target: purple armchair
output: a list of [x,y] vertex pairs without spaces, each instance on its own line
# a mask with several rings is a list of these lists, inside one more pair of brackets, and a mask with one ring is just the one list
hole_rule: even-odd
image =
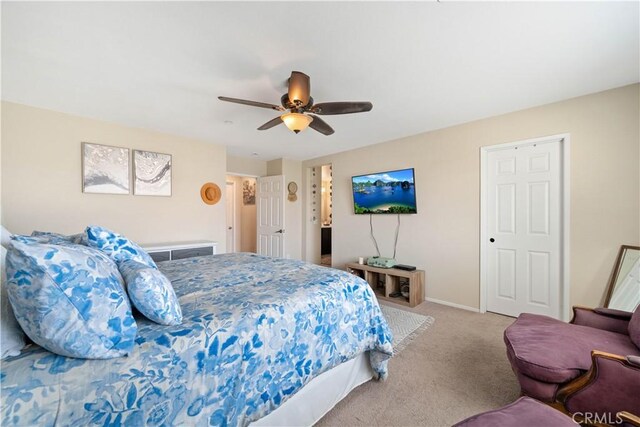
[[[453,427],[511,427],[534,426],[573,427],[577,427],[578,417],[571,417],[542,403],[528,397],[522,397],[514,402],[501,408],[496,409],[472,416],[454,425]],[[611,424],[618,425],[622,427],[640,427],[640,418],[632,414],[625,412],[619,412],[615,418],[605,420]],[[593,417],[589,417],[589,423],[604,425],[602,417],[596,421]]]
[[507,349],[507,355],[521,387],[522,394],[553,405],[568,413],[594,413],[612,416],[621,411],[627,411],[636,414],[640,413],[640,307],[633,313],[601,308],[597,309],[574,307],[574,316],[571,322],[567,323],[548,317],[530,314],[522,314],[505,330],[504,337]]

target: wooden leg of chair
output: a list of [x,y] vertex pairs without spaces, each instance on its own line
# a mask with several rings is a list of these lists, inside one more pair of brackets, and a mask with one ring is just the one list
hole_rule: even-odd
[[617,414],[617,418],[622,421],[626,422],[635,426],[640,427],[640,417],[630,413],[626,411],[622,411]]

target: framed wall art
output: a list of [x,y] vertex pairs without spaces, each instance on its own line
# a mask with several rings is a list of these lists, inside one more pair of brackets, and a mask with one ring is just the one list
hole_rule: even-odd
[[81,144],[82,158],[82,191],[86,193],[109,194],[130,194],[129,155],[129,148],[111,146],[84,142]]
[[133,157],[134,181],[134,195],[159,196],[171,196],[172,192],[172,156],[167,154],[138,150],[133,150]]
[[256,179],[248,179],[243,181],[243,205],[247,206],[250,205],[255,205],[256,187]]

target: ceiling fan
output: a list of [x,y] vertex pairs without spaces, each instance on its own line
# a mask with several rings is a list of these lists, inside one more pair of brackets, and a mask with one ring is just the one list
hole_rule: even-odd
[[302,72],[292,71],[291,76],[288,80],[288,92],[281,96],[281,106],[273,104],[221,96],[217,98],[223,101],[270,109],[283,112],[290,111],[267,122],[258,128],[258,130],[266,130],[283,123],[296,134],[309,127],[325,135],[330,135],[335,132],[326,122],[316,115],[333,115],[366,112],[371,110],[373,106],[371,102],[331,102],[315,104],[313,99],[310,95],[310,77]]

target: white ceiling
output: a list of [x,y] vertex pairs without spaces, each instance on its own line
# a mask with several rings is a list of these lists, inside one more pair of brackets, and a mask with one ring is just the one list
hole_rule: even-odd
[[[310,2],[288,3],[263,2],[205,3],[167,2],[113,3],[2,3],[2,99],[228,145],[230,154],[248,156],[255,152],[263,159],[282,158],[307,159],[628,84],[639,82],[639,3],[528,3]],[[255,129],[278,114],[274,111],[221,102],[218,94],[278,104],[291,70],[299,70],[311,75],[312,95],[316,101],[371,101],[375,107],[369,113],[324,117],[337,133],[328,137],[311,130],[295,135],[282,125],[264,132]]]

